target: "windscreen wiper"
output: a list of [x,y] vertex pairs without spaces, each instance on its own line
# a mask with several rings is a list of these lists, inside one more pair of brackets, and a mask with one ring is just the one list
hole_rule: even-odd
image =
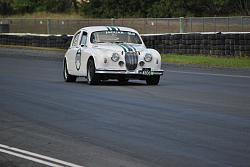
[[111,42],[114,43],[125,43],[122,41],[113,41],[115,42]]

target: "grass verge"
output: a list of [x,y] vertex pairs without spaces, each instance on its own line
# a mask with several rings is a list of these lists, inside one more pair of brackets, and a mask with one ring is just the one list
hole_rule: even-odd
[[164,62],[182,64],[195,64],[212,67],[216,67],[233,68],[246,68],[250,69],[250,58],[248,57],[242,57],[238,56],[232,57],[214,56],[196,55],[188,55],[170,54],[162,54],[162,61]]

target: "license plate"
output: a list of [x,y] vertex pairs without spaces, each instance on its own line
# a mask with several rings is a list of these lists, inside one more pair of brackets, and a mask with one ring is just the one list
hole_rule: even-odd
[[142,71],[143,75],[151,75],[151,69],[149,68],[143,68]]

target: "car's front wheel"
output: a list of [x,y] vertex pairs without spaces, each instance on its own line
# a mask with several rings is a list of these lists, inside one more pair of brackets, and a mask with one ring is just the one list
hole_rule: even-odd
[[68,72],[67,63],[65,59],[64,64],[64,73],[63,71],[64,75],[63,74],[65,82],[75,82],[77,77],[69,74]]
[[147,85],[158,85],[160,80],[160,76],[158,75],[153,75],[155,76],[150,76],[146,78],[146,81]]
[[94,72],[96,71],[95,64],[93,59],[91,59],[88,61],[87,70],[87,76],[88,84],[90,85],[94,85],[99,83],[99,79],[97,74]]

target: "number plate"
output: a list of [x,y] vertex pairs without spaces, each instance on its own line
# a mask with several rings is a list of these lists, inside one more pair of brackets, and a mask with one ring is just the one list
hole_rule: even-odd
[[149,68],[143,68],[142,71],[143,75],[151,75],[151,69]]

